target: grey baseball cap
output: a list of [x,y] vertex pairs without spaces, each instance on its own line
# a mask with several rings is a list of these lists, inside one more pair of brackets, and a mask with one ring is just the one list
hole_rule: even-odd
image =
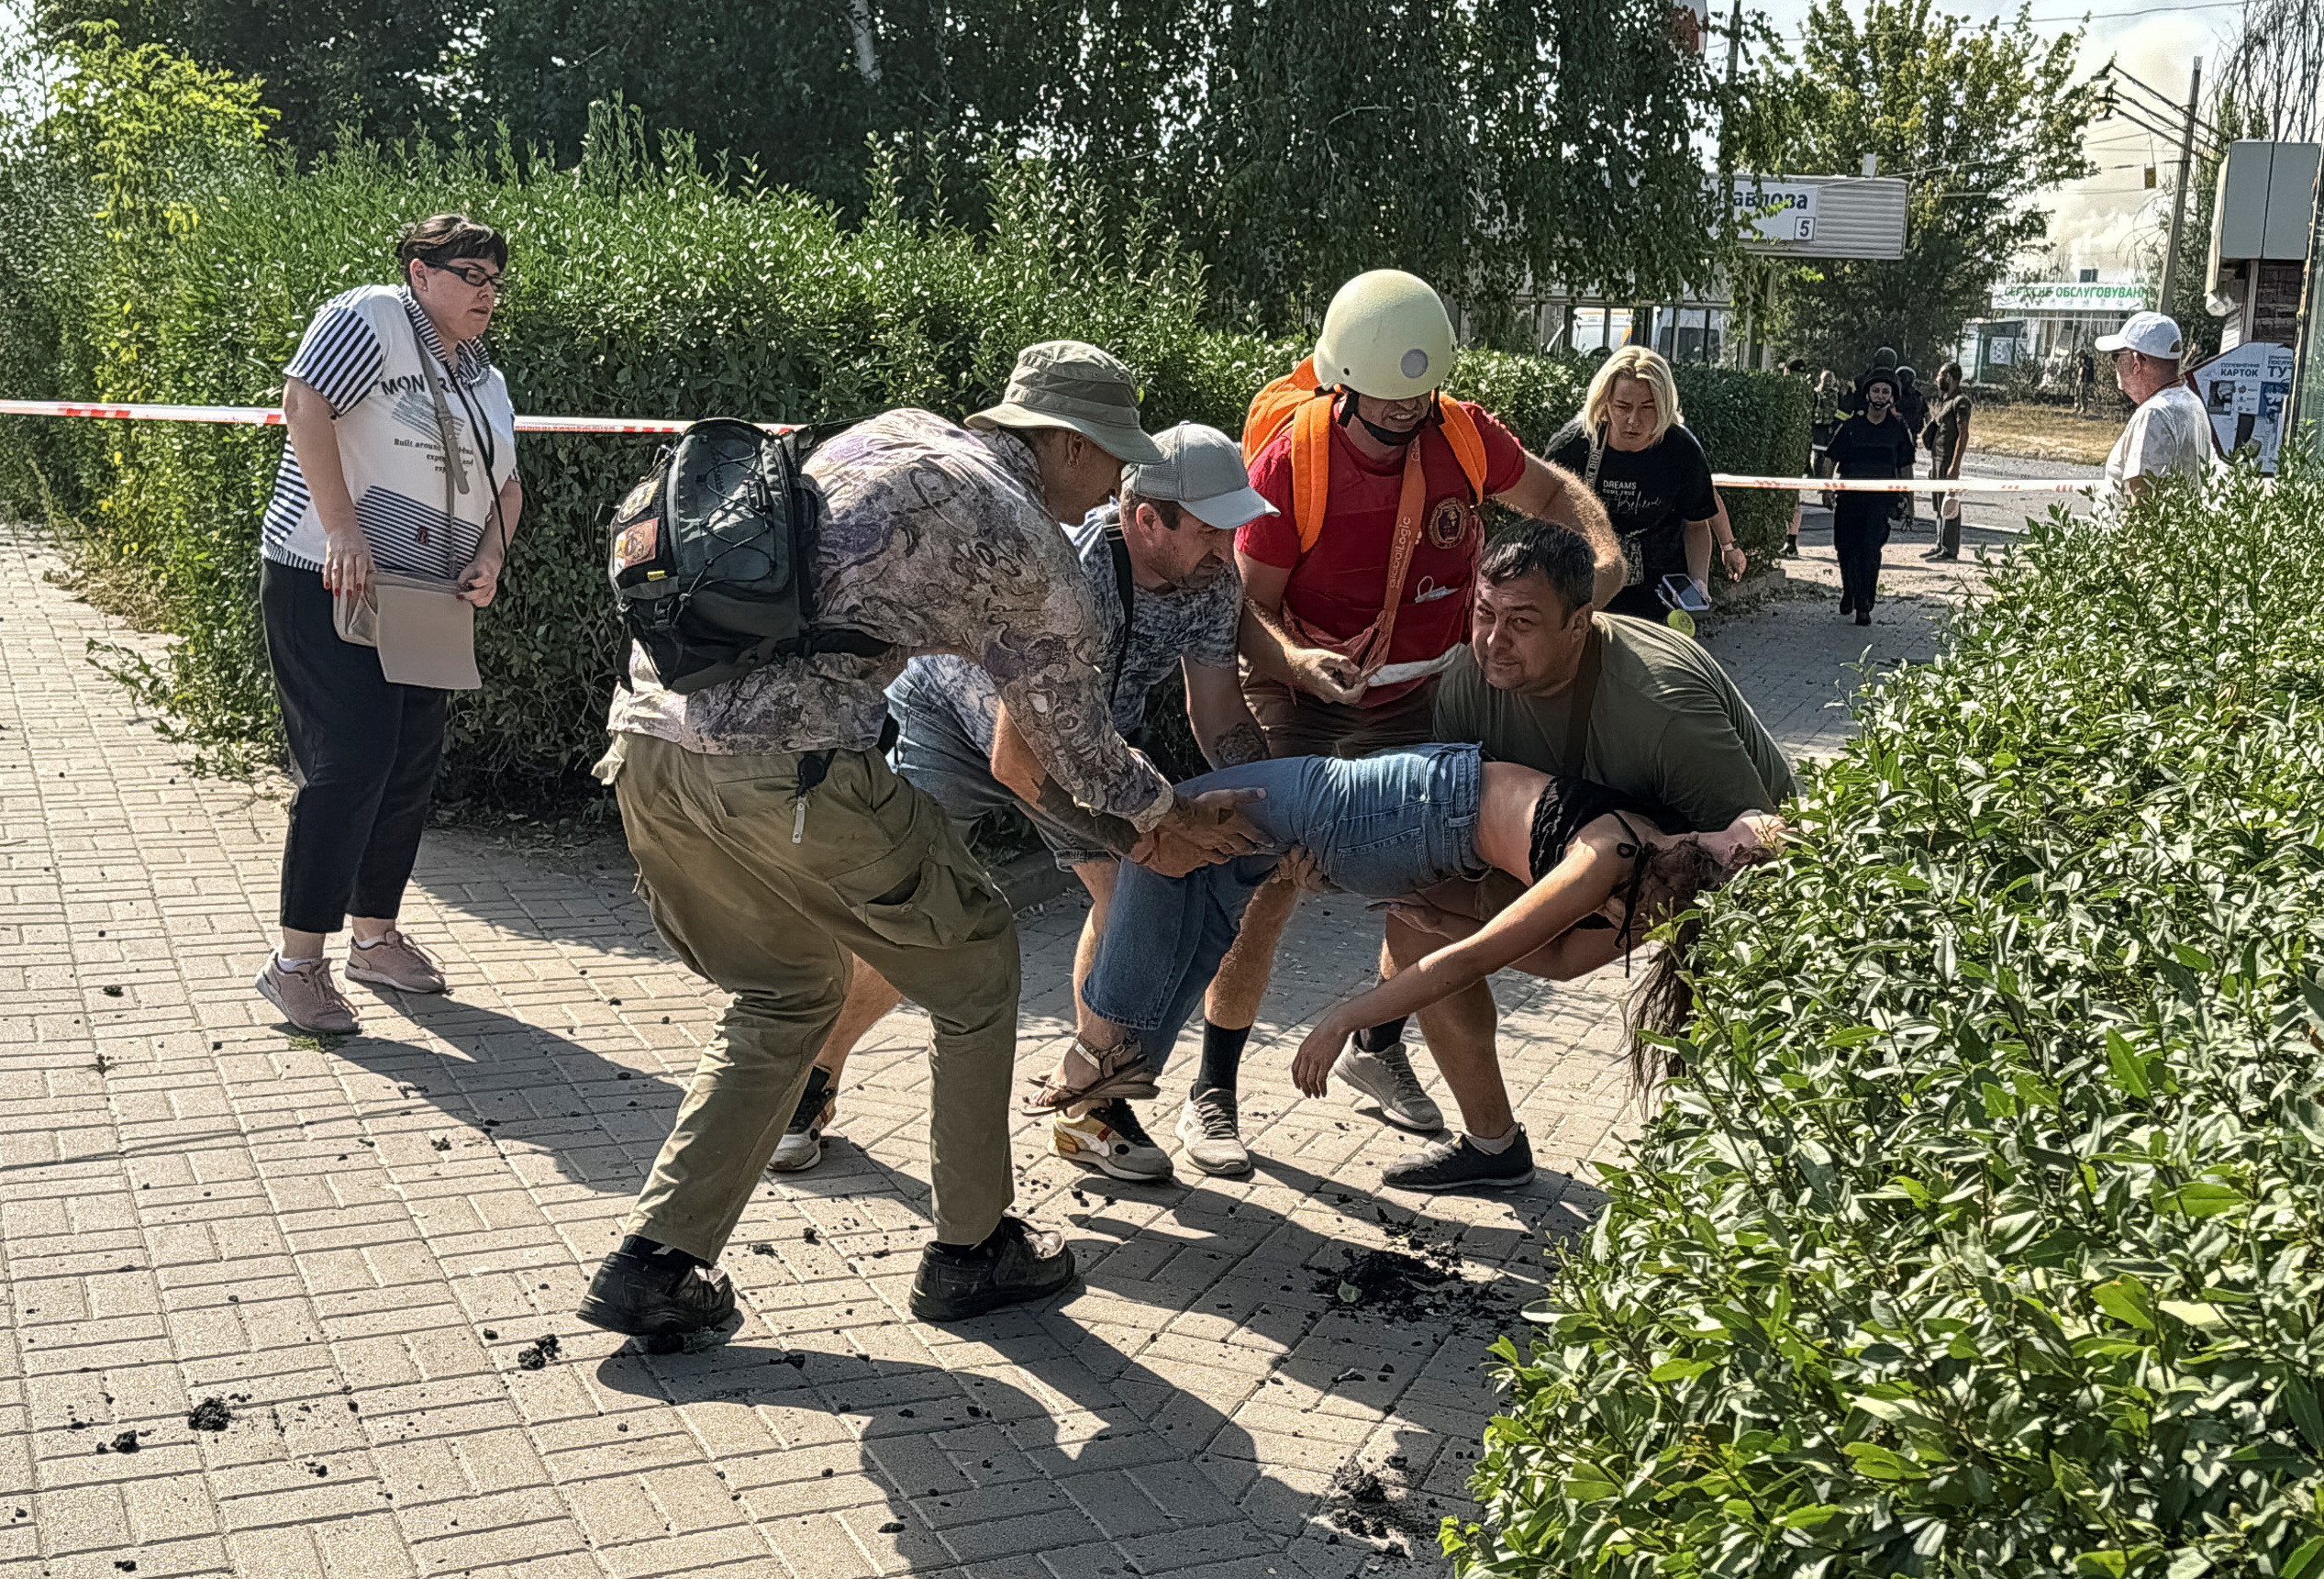
[[1122,491],[1151,500],[1176,502],[1206,525],[1217,528],[1235,528],[1260,517],[1277,514],[1277,508],[1251,487],[1238,443],[1220,430],[1201,424],[1183,423],[1154,437],[1160,459],[1148,464],[1123,467]]
[[1120,360],[1097,348],[1079,341],[1057,340],[1032,345],[1020,351],[1001,403],[967,417],[970,428],[1064,428],[1084,435],[1111,457],[1129,465],[1159,461],[1162,453],[1139,426],[1139,392],[1133,373]]

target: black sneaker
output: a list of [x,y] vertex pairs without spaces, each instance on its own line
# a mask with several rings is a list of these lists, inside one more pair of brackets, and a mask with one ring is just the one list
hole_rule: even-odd
[[1486,1153],[1458,1133],[1418,1152],[1406,1155],[1384,1171],[1383,1183],[1389,1187],[1434,1193],[1468,1187],[1509,1189],[1523,1186],[1533,1180],[1535,1168],[1528,1137],[1520,1125],[1512,1143],[1499,1154]]
[[[577,1313],[580,1319],[607,1330],[638,1337],[671,1336],[718,1327],[733,1315],[737,1302],[727,1274],[719,1268],[620,1249],[609,1255],[596,1272]],[[673,1262],[680,1268],[674,1274],[668,1269]]]
[[943,1251],[932,1243],[925,1249],[910,1296],[910,1312],[917,1319],[945,1323],[977,1316],[1006,1305],[1041,1298],[1067,1287],[1075,1280],[1076,1269],[1073,1253],[1054,1232],[1036,1231],[1019,1218],[1006,1217],[984,1242],[966,1253]]

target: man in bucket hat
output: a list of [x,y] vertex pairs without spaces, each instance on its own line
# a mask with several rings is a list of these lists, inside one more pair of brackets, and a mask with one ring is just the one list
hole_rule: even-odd
[[930,1141],[934,1229],[909,1299],[920,1319],[951,1320],[1062,1289],[1074,1276],[1071,1251],[1006,1212],[1013,1195],[1006,1109],[1017,1038],[1019,956],[1010,910],[939,805],[887,766],[887,687],[913,653],[950,653],[986,676],[1023,744],[1029,796],[1050,817],[1075,818],[1106,849],[1178,873],[1252,849],[1252,832],[1225,797],[1185,800],[1119,735],[1106,700],[1106,639],[1062,522],[1078,522],[1117,490],[1123,461],[1159,461],[1162,454],[1138,428],[1135,383],[1120,362],[1092,347],[1054,341],[1021,357],[1004,402],[966,429],[925,410],[896,410],[856,425],[814,451],[805,466],[827,501],[811,573],[823,617],[892,643],[888,657],[817,653],[683,695],[662,688],[641,651],[610,706],[611,748],[597,771],[615,789],[644,896],[662,935],[690,967],[733,995],[637,1202],[581,1305],[581,1318],[617,1332],[659,1339],[725,1325],[735,1314],[733,1289],[716,1265],[800,1099],[860,961],[927,1008],[933,1021]]
[[[1113,723],[1126,739],[1139,737],[1152,692],[1183,674],[1187,714],[1196,743],[1214,768],[1264,758],[1264,738],[1243,699],[1235,662],[1243,589],[1234,563],[1234,530],[1274,508],[1251,488],[1235,441],[1214,428],[1188,423],[1158,435],[1155,461],[1121,469],[1119,503],[1102,506],[1068,532],[1097,613]],[[888,693],[900,729],[895,768],[962,825],[1012,805],[1027,814],[1061,870],[1073,872],[1093,898],[1075,966],[1076,995],[1105,925],[1120,859],[1080,825],[1050,816],[1010,786],[1025,778],[1028,751],[989,673],[958,657],[916,658]],[[1053,1118],[1052,1143],[1060,1153],[1118,1177],[1144,1180],[1169,1177],[1172,1161],[1147,1135],[1128,1097],[1155,1094],[1151,1073],[1114,1073],[1105,1090],[1043,1106]],[[869,1028],[896,1006],[900,994],[861,962],[850,995],[771,1164],[779,1173],[815,1167],[847,1056]],[[1242,1172],[1251,1164],[1229,1123],[1217,1141],[1199,1132],[1187,1144],[1207,1172]],[[1071,1053],[1049,1084],[1071,1093],[1101,1072],[1073,1070]]]

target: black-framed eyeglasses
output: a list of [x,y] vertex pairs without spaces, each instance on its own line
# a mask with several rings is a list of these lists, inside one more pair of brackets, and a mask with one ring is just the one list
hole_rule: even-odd
[[453,274],[472,288],[494,290],[497,294],[506,294],[514,284],[505,272],[490,272],[476,264],[460,262],[441,263],[421,259],[428,267],[436,271]]

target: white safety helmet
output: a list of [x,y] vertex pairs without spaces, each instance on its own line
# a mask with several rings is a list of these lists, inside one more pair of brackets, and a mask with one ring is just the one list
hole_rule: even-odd
[[1451,373],[1455,351],[1453,327],[1440,297],[1425,281],[1399,270],[1375,270],[1357,276],[1340,288],[1328,308],[1313,358],[1317,378],[1323,386],[1343,386],[1358,394],[1384,400],[1403,399],[1437,390]]

